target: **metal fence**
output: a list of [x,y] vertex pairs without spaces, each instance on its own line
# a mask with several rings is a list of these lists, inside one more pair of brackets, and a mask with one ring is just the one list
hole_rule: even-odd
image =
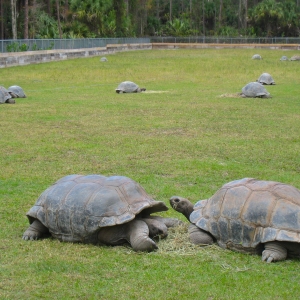
[[89,48],[106,47],[107,44],[123,44],[146,43],[150,43],[150,38],[88,38],[84,39],[36,39],[20,40],[22,39],[14,40],[0,40],[0,50],[2,53],[7,52],[32,51],[41,50],[79,49],[85,48]]
[[38,50],[63,49],[78,49],[87,48],[106,47],[107,44],[117,44],[162,43],[205,43],[228,44],[300,44],[300,38],[287,37],[285,38],[280,37],[266,38],[265,37],[259,38],[233,37],[235,38],[227,37],[219,37],[198,36],[194,37],[158,37],[136,38],[97,38],[75,39],[39,39],[17,40],[0,40],[0,52],[7,52],[32,51]]
[[205,43],[228,44],[300,44],[300,38],[288,37],[284,38],[280,37],[274,37],[270,38],[264,37],[253,38],[241,37],[218,37],[200,36],[195,37],[151,37],[151,43]]

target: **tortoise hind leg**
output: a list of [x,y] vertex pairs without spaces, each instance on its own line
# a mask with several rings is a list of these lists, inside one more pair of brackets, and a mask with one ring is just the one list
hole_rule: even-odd
[[262,261],[266,261],[268,263],[272,262],[285,260],[287,257],[287,250],[281,242],[275,242],[277,241],[273,242],[268,242],[264,244],[265,248],[265,249],[262,253]]
[[39,220],[34,220],[33,222],[24,233],[22,238],[25,240],[37,240],[39,239],[48,233],[50,233],[49,232],[48,228],[43,225]]

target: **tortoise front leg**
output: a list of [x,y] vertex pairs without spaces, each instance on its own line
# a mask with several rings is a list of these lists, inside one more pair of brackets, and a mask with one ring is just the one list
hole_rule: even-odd
[[141,220],[135,219],[127,223],[120,225],[101,228],[98,234],[98,242],[108,245],[118,245],[122,244],[126,241],[131,245],[134,251],[152,251],[158,248],[154,241],[149,237],[149,229],[147,224]]
[[265,249],[262,253],[262,261],[266,261],[268,263],[272,262],[285,260],[287,257],[287,250],[283,245],[281,242],[275,242],[268,242],[264,244],[265,248]]
[[37,240],[41,238],[41,237],[49,232],[48,228],[43,225],[39,220],[35,220],[28,228],[24,233],[22,238],[25,240]]
[[207,232],[199,228],[195,225],[194,224],[190,224],[188,231],[190,239],[190,240],[193,244],[200,245],[210,245],[214,243],[212,236]]
[[144,221],[134,219],[136,220],[133,220],[127,224],[127,239],[130,243],[132,247],[135,251],[147,251],[149,252],[154,250],[158,248],[156,244],[149,236],[149,230],[148,226]]

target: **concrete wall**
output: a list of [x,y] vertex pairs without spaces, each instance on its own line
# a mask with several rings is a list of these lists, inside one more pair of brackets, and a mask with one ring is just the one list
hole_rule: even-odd
[[0,53],[0,68],[46,62],[57,61],[75,58],[99,56],[125,51],[140,50],[163,49],[192,49],[215,48],[219,49],[224,48],[237,48],[260,49],[264,48],[271,49],[300,50],[300,45],[296,44],[210,44],[194,43],[196,44],[188,43],[142,43],[138,44],[109,44],[105,47],[84,49],[60,50],[48,50],[36,51],[18,52]]
[[152,50],[152,44],[150,43],[148,44],[110,44],[105,47],[97,48],[82,49],[60,50],[46,50],[36,51],[16,52],[0,53],[0,68],[15,66],[32,64],[39,63],[64,60],[68,59],[98,56],[102,56],[116,52],[138,50]]

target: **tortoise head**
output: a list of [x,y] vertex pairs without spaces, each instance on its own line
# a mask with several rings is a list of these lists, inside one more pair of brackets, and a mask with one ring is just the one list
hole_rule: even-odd
[[193,211],[193,209],[194,205],[188,200],[184,198],[177,196],[172,196],[170,199],[170,204],[173,209],[181,213],[189,220],[190,215]]

